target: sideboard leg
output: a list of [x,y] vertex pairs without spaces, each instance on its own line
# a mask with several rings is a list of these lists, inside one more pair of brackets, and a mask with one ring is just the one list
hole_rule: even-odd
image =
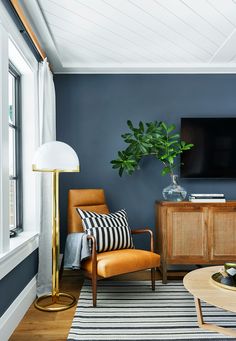
[[167,265],[164,261],[162,264],[162,282],[163,284],[167,284]]

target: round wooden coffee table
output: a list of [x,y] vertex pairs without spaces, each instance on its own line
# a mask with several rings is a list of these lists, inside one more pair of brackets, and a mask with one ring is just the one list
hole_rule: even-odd
[[219,287],[212,282],[211,277],[214,273],[218,272],[221,266],[213,266],[199,269],[192,271],[185,276],[183,282],[185,287],[194,297],[199,327],[213,331],[218,332],[231,336],[236,337],[236,331],[231,329],[222,327],[212,324],[205,323],[203,318],[201,304],[201,300],[207,303],[212,305],[232,312],[236,312],[236,291],[224,289]]

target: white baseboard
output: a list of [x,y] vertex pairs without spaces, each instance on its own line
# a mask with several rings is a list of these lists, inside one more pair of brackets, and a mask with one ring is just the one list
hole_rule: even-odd
[[3,341],[7,341],[25,314],[36,297],[36,275],[28,284],[18,296],[3,315],[0,319],[0,340]]

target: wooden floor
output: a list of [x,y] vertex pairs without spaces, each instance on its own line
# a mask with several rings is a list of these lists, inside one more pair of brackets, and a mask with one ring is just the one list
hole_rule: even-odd
[[[12,341],[32,341],[30,340],[39,341],[66,341],[76,307],[60,312],[43,312],[36,309],[33,303],[9,340]],[[78,299],[83,282],[83,278],[78,271],[64,271],[64,272],[60,286],[60,291],[71,293]],[[125,280],[150,280],[150,273],[144,271],[116,277],[112,279]],[[157,271],[156,278],[160,280],[161,276]],[[183,275],[179,273],[178,276]]]
[[[76,307],[76,305],[70,309],[64,311],[58,312],[43,312],[35,308],[33,303],[9,340],[12,341],[32,341],[30,340],[39,341],[64,341],[67,339],[68,331],[69,331]],[[65,292],[71,293],[77,298],[79,298],[80,290],[83,283],[83,279],[76,270],[75,272],[69,271],[65,271],[60,285],[60,291]]]

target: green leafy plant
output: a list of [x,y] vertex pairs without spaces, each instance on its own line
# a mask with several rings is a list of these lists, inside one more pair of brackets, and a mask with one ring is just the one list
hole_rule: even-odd
[[117,159],[111,161],[112,167],[113,168],[118,170],[121,177],[124,171],[130,175],[136,170],[140,168],[140,162],[143,157],[152,155],[163,163],[162,175],[174,173],[174,168],[177,166],[175,162],[176,157],[184,151],[191,149],[193,145],[181,140],[179,134],[173,132],[176,128],[174,124],[168,125],[164,122],[157,122],[157,121],[146,123],[140,122],[138,127],[134,127],[132,122],[129,119],[127,122],[130,132],[121,135],[127,145],[128,144],[127,148],[121,151],[118,151],[118,155]]

